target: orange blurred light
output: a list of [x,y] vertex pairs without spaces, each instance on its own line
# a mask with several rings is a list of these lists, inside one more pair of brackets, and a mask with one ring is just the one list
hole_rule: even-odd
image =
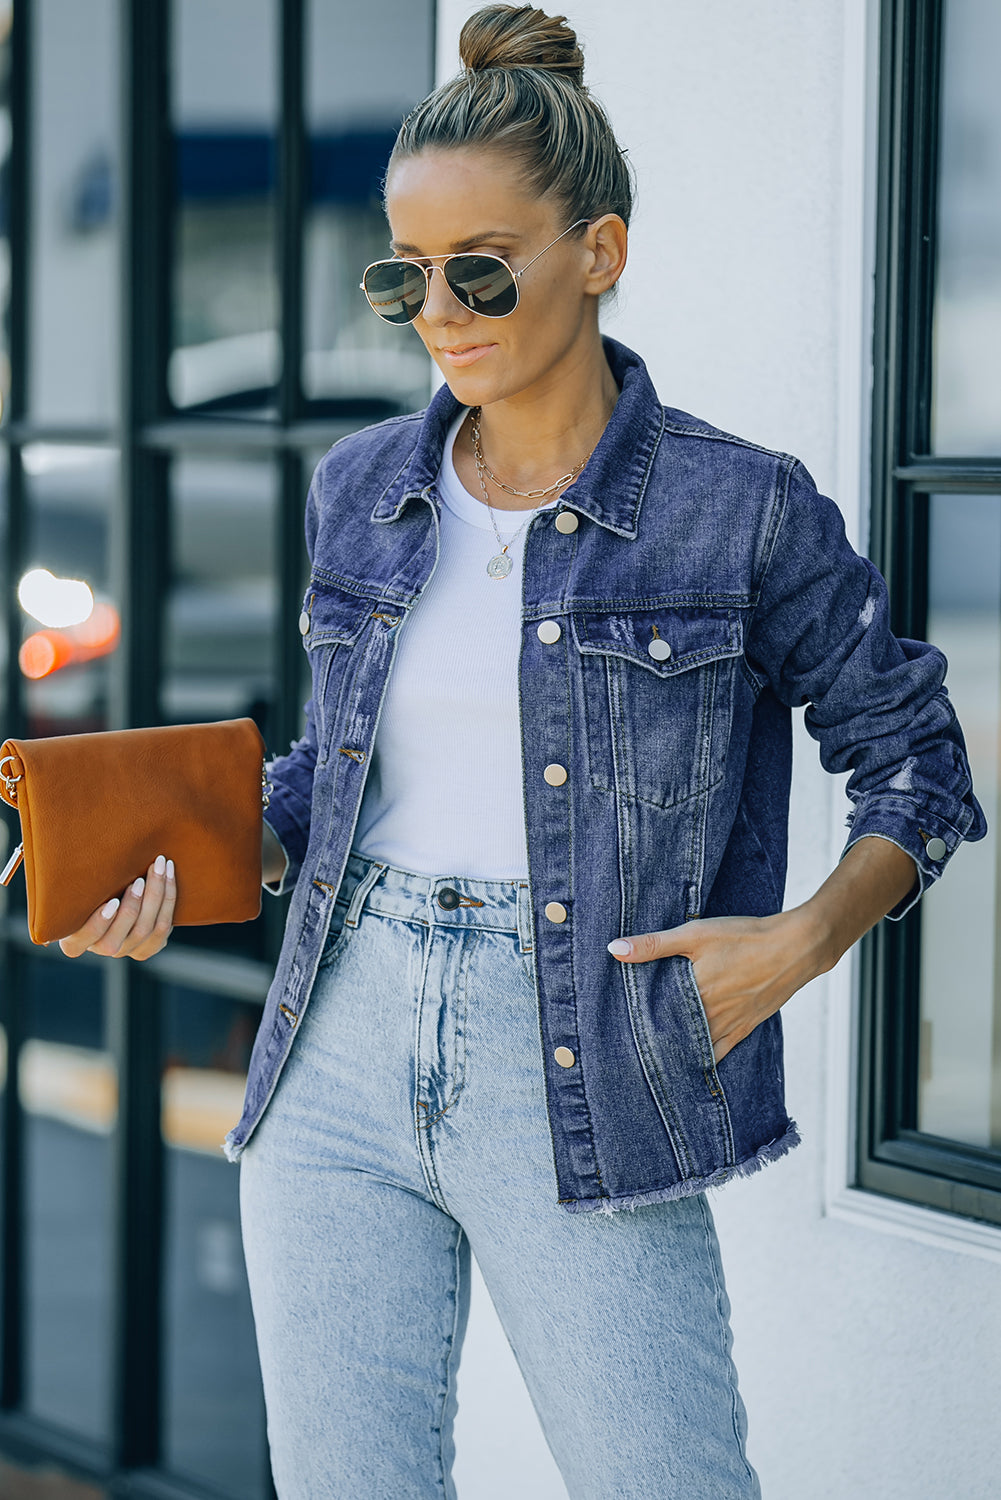
[[72,649],[62,632],[54,630],[44,630],[33,633],[22,643],[19,654],[19,665],[24,676],[33,680],[41,679],[64,667],[72,658]]
[[96,659],[113,652],[119,643],[121,631],[119,613],[110,603],[100,602],[95,604],[90,616],[81,624],[61,629],[47,629],[34,632],[23,641],[19,653],[19,664],[23,675],[32,680],[40,680],[68,666]]
[[94,654],[105,654],[115,648],[120,638],[120,621],[118,613],[114,606],[105,602],[96,602],[89,617],[83,622],[66,630],[65,633],[79,646]]

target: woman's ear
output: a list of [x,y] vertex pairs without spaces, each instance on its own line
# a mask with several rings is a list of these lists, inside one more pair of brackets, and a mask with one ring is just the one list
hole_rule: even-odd
[[585,273],[584,294],[598,296],[608,290],[616,283],[625,267],[628,250],[628,231],[624,220],[617,214],[609,213],[598,218],[590,224],[583,242],[591,253],[591,263]]

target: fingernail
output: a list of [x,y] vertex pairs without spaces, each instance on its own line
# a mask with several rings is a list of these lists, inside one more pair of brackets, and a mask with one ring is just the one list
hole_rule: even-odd
[[135,896],[141,896],[145,887],[145,879],[139,876],[133,884],[131,888],[131,893]]
[[164,875],[166,866],[165,857],[161,855],[156,858],[154,865],[154,873],[158,876]]
[[609,952],[615,956],[625,956],[632,952],[632,944],[627,940],[622,938],[611,941],[607,946]]
[[173,880],[175,875],[174,862],[168,859],[166,863],[166,876],[168,880]]
[[118,898],[112,898],[101,910],[101,914],[102,918],[107,919],[111,918],[117,910],[120,904]]

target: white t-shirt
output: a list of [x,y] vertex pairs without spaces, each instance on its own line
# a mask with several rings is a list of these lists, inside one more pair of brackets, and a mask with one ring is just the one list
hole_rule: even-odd
[[[441,499],[440,550],[435,571],[401,628],[395,659],[383,703],[353,845],[365,855],[417,873],[500,879],[527,878],[518,688],[523,555],[527,523],[509,547],[513,570],[502,580],[487,576],[486,563],[500,551],[485,502],[466,492],[452,462],[453,442],[470,408],[463,409],[448,431],[436,485]],[[496,525],[505,543],[534,513],[495,510]]]

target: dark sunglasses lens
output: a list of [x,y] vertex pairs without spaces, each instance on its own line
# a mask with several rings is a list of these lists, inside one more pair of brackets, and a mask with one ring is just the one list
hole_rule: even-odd
[[517,286],[512,274],[505,264],[495,257],[483,255],[458,255],[446,261],[444,269],[447,282],[458,299],[468,308],[478,314],[495,317],[505,316],[513,311],[518,301]]
[[363,282],[365,293],[373,309],[384,319],[394,324],[408,324],[421,312],[426,296],[426,277],[420,267],[401,261],[390,260],[370,266],[365,272]]

